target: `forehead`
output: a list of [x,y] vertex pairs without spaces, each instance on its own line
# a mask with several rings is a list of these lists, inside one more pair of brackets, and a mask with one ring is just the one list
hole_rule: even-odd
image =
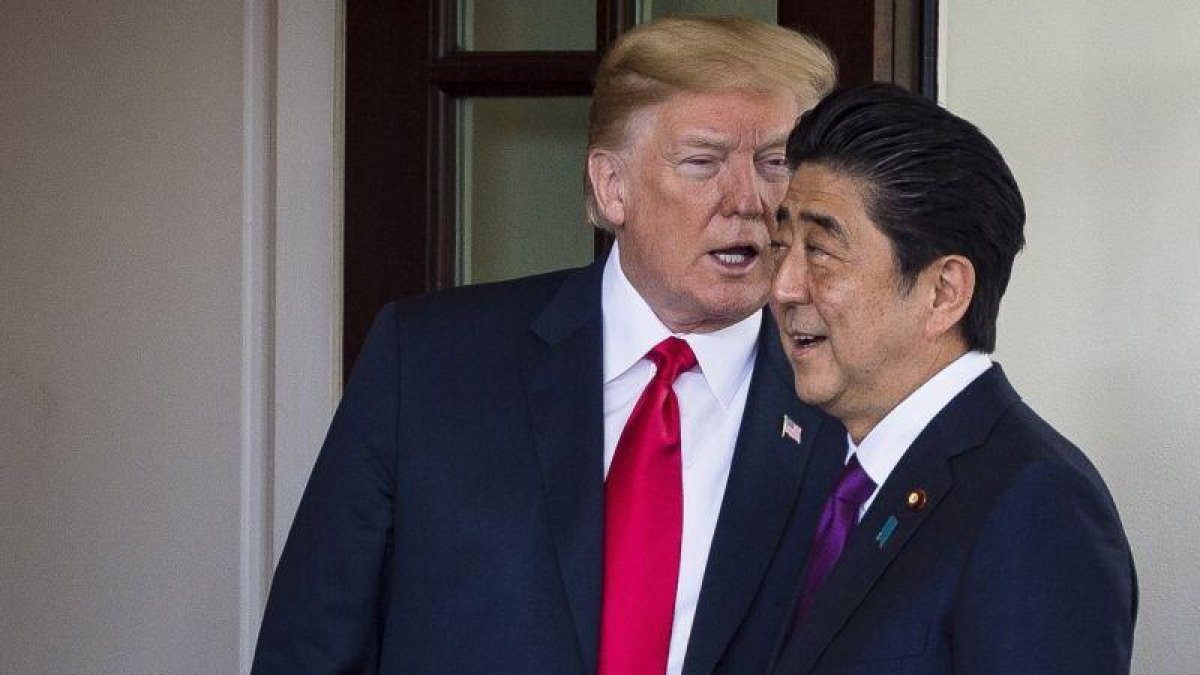
[[795,228],[815,226],[825,229],[841,229],[844,236],[850,236],[857,227],[865,226],[875,229],[867,214],[865,198],[867,191],[865,182],[858,178],[819,164],[802,164],[793,174],[777,215],[780,225]]
[[706,139],[738,141],[750,140],[756,143],[783,144],[799,112],[799,106],[793,98],[785,94],[761,92],[749,90],[725,90],[713,92],[679,92],[646,110],[642,118],[646,123],[640,126],[652,128],[660,142],[679,142],[702,141]]

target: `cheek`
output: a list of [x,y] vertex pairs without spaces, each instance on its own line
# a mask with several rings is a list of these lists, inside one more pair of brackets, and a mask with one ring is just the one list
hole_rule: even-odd
[[853,287],[843,278],[839,278],[818,265],[814,264],[810,266],[810,291],[813,305],[824,318],[828,321],[843,314],[847,305],[853,297]]
[[720,202],[724,193],[727,181],[721,174],[686,176],[676,169],[660,175],[656,179],[655,190],[662,196],[663,202],[682,212],[695,213],[712,208]]
[[676,222],[665,214],[659,213],[658,215],[646,214],[639,221],[639,225],[621,246],[624,253],[626,245],[637,250],[630,253],[638,258],[641,268],[651,271],[658,283],[674,284],[678,283],[677,278],[682,275],[687,255],[680,242],[692,241],[690,237],[679,235]]
[[864,373],[878,373],[905,351],[912,342],[907,338],[909,318],[898,311],[893,298],[882,294],[874,294],[864,288],[844,298],[849,302],[838,306],[837,326],[839,333],[835,346],[845,363],[852,365],[852,369]]
[[686,226],[702,218],[716,200],[711,182],[700,182],[688,181],[676,176],[659,176],[643,190],[637,211],[650,220],[658,227],[665,228]]
[[786,196],[788,185],[788,181],[764,181],[764,187],[762,191],[766,198],[772,210],[782,203]]
[[816,272],[813,276],[812,289],[813,304],[829,332],[830,343],[835,353],[841,357],[852,358],[870,346],[877,331],[879,318],[878,310],[865,300],[862,289],[845,278]]

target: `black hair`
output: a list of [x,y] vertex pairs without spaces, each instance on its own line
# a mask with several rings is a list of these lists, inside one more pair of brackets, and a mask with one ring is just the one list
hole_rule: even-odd
[[866,213],[891,242],[904,292],[910,291],[920,271],[939,257],[953,253],[971,260],[976,272],[976,289],[960,327],[970,350],[994,351],[1000,300],[1010,277],[1013,260],[1024,244],[1025,207],[1016,182],[997,148],[972,124],[948,112],[930,100],[890,84],[873,84],[839,88],[802,116],[789,137],[786,150],[787,163],[793,171],[803,164],[815,164],[863,181]]

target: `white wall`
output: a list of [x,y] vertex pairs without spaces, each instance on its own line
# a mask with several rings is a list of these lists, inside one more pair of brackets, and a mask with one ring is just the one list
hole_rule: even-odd
[[0,266],[2,370],[0,501],[0,585],[0,673],[232,672],[237,668],[239,512],[241,150],[242,132],[242,15],[239,3],[77,3],[69,9],[41,1],[5,4],[0,38],[0,79],[4,84]]
[[336,80],[337,2],[107,0],[100,2],[5,0],[0,25],[0,465],[0,673],[231,674],[246,668],[278,542],[275,518],[287,521],[331,411],[337,379],[337,104]]
[[1200,154],[1200,5],[1191,0],[1156,0],[1135,3],[1076,0],[944,0],[944,100],[949,108],[979,125],[1006,155],[1028,205],[1027,249],[1019,258],[1001,313],[998,357],[1027,401],[1090,455],[1113,490],[1134,550],[1142,596],[1136,640],[1135,672],[1145,675],[1200,674],[1200,546],[1194,523],[1200,514],[1200,353]]
[[275,203],[276,207],[273,370],[275,399],[271,493],[272,570],[281,550],[340,393],[341,383],[341,136],[342,2],[289,0],[279,4],[275,48],[277,62]]

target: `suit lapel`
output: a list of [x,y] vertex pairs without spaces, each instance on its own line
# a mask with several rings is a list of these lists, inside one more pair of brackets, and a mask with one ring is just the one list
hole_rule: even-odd
[[550,528],[566,595],[578,636],[584,673],[595,673],[602,573],[603,465],[602,339],[600,284],[602,261],[568,277],[558,293],[531,327],[540,340],[525,358],[525,386],[538,459],[541,466]]
[[[823,417],[813,408],[803,405],[795,396],[790,368],[784,359],[770,315],[764,315],[757,357],[720,514],[710,550],[683,669],[685,675],[710,674],[748,611],[795,507],[799,490]],[[800,444],[781,433],[785,414],[801,427]]]
[[[909,448],[880,491],[865,517],[854,529],[841,557],[814,599],[807,616],[792,636],[780,658],[776,672],[789,674],[807,673],[915,532],[927,521],[954,485],[949,463],[954,456],[981,443],[1003,410],[1017,398],[997,364],[979,377],[935,417]],[[918,488],[925,493],[925,505],[919,509],[908,508],[908,495]]]
[[[928,453],[939,444],[926,432],[911,448],[886,482],[863,520],[855,527],[841,557],[815,597],[810,608],[782,654],[778,671],[782,673],[807,673],[832,639],[863,600],[877,580],[913,534],[938,507],[939,503],[953,484],[946,457],[938,452]],[[925,491],[926,505],[918,511],[907,508],[905,500],[910,491],[916,487]],[[909,461],[923,454],[921,461]]]

